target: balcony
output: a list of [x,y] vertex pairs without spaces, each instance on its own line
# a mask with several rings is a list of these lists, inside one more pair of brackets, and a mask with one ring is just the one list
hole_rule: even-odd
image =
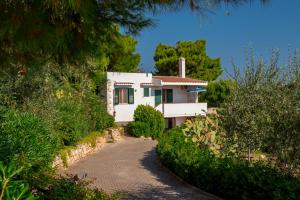
[[207,111],[207,103],[163,103],[165,104],[161,104],[155,108],[157,108],[159,110],[164,114],[164,117],[185,117],[201,115],[205,115]]

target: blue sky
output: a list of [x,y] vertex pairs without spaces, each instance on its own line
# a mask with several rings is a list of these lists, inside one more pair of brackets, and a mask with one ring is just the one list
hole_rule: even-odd
[[[239,66],[243,66],[245,59],[245,51],[250,48],[253,48],[257,57],[262,57],[267,60],[270,56],[272,49],[279,49],[281,57],[280,62],[284,64],[287,60],[288,50],[300,49],[300,0],[271,0],[270,4],[263,6],[257,2],[239,7],[229,7],[223,6],[214,11],[214,13],[206,14],[205,18],[186,9],[177,12],[160,14],[152,17],[156,20],[156,26],[148,28],[142,31],[136,38],[138,42],[137,51],[142,55],[141,66],[145,71],[152,71],[154,66],[153,56],[157,44],[162,43],[171,45],[175,45],[178,40],[187,40],[194,41],[198,39],[203,39],[207,41],[207,52],[210,57],[221,57],[222,68],[232,74],[232,60]],[[221,76],[226,79],[226,72]],[[230,16],[225,14],[230,12]]]

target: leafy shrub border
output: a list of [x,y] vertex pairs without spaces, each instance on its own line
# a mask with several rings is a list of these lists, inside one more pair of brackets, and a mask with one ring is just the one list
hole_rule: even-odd
[[193,144],[194,143],[184,141],[184,136],[179,128],[168,131],[168,134],[160,138],[156,151],[157,150],[158,156],[162,164],[178,176],[189,183],[198,187],[199,188],[227,199],[299,199],[300,193],[300,178],[296,178],[287,173],[282,172],[262,163],[256,163],[249,165],[249,163],[241,161],[237,159],[228,158],[222,159],[216,157],[206,149],[202,149]]

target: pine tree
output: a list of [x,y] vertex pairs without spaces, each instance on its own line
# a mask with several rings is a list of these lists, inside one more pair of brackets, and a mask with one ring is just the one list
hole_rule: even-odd
[[[70,63],[73,65],[78,65],[90,58],[99,54],[98,50],[103,41],[101,36],[109,34],[113,37],[115,25],[120,26],[129,32],[134,34],[139,32],[143,28],[154,23],[146,15],[147,11],[153,12],[179,9],[183,7],[189,6],[194,10],[201,12],[207,9],[212,9],[218,5],[225,3],[228,5],[235,5],[252,1],[250,0],[207,0],[205,1],[197,0],[102,0],[15,0],[0,0],[0,67],[6,70],[11,70],[18,71],[22,74],[26,73],[28,68],[39,67],[50,61],[61,65]],[[263,2],[267,0],[260,0]]]
[[177,42],[176,46],[174,47],[162,44],[159,44],[156,49],[154,58],[155,62],[155,66],[156,74],[161,75],[178,75],[178,61],[180,57],[184,57],[186,60],[186,73],[189,77],[208,81],[215,80],[222,72],[220,58],[216,58],[214,59],[209,57],[206,53],[206,42],[203,40],[198,40],[194,42],[188,41],[181,41]]

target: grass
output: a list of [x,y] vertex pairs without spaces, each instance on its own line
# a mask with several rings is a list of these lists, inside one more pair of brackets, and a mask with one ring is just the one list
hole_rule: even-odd
[[96,145],[97,138],[102,137],[104,136],[104,132],[101,132],[95,131],[93,132],[92,132],[81,140],[80,140],[78,144],[90,144],[93,149],[94,147],[95,149]]

